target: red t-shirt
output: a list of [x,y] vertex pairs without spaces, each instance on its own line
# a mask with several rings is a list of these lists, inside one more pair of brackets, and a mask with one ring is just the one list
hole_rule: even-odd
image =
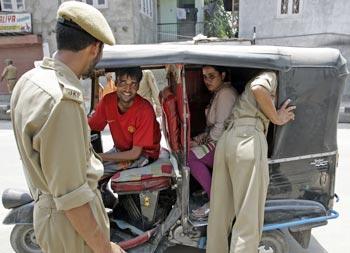
[[143,148],[142,154],[154,159],[158,159],[160,147],[160,143],[161,135],[159,125],[156,119],[155,113],[151,104],[145,99],[138,95],[136,95],[133,105],[123,114],[120,113],[117,107],[117,96],[115,91],[104,96],[97,106],[95,112],[88,120],[89,125],[92,130],[98,131],[102,131],[108,123],[115,146],[119,151],[125,151],[129,150],[134,146],[138,146]]

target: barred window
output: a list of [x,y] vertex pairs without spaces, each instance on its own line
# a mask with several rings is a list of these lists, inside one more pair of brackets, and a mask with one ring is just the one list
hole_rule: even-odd
[[299,0],[293,0],[292,14],[298,14],[299,13],[299,9],[300,5],[299,4]]
[[282,0],[281,3],[281,14],[288,14],[288,0]]
[[25,9],[24,0],[1,0],[1,10],[3,11],[20,12],[25,11]]
[[302,0],[277,0],[277,17],[289,17],[298,16],[300,13],[301,15]]
[[140,0],[140,12],[150,17],[153,17],[153,0]]
[[107,0],[78,0],[80,1],[93,6],[98,9],[108,8],[108,4]]

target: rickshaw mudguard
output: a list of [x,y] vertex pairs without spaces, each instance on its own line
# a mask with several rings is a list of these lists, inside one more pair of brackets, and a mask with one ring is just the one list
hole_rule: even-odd
[[18,189],[9,188],[5,190],[2,195],[2,203],[5,209],[13,209],[24,205],[33,201],[33,199],[30,194],[30,193],[24,190]]
[[14,224],[33,224],[33,217],[34,205],[34,201],[13,209],[11,209],[11,210],[7,215],[3,221],[3,224],[7,225]]
[[335,219],[340,215],[334,210],[328,210],[321,204],[315,201],[296,199],[287,199],[285,200],[267,200],[265,207],[265,222],[264,226],[263,231],[268,231],[287,228],[296,227],[300,230],[304,230],[304,227],[310,228],[319,226],[321,222],[322,223],[326,222],[330,219]]

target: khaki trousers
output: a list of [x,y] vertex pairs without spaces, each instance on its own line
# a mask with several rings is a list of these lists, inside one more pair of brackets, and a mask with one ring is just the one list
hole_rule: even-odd
[[[266,138],[263,131],[263,126],[260,120],[252,118],[250,119],[238,120],[226,130],[220,139],[216,147],[212,183],[208,229],[207,238],[207,253],[224,253],[229,252],[230,247],[230,253],[257,253],[259,244],[261,238],[264,219],[264,210],[269,180],[267,157],[267,145]],[[231,244],[229,248],[228,236],[232,231]]]
[[[92,249],[91,249],[73,227],[70,222],[66,217],[63,211],[58,211],[53,200],[51,195],[41,195],[34,206],[34,229],[37,241],[44,253],[93,253]],[[93,200],[89,202],[92,211],[98,224],[109,238],[109,221],[99,192],[95,190],[96,196]],[[97,228],[90,228],[93,230]]]
[[9,79],[11,80],[7,80],[7,85],[8,91],[11,95],[12,93],[12,92],[15,86],[16,82],[16,80],[14,79]]

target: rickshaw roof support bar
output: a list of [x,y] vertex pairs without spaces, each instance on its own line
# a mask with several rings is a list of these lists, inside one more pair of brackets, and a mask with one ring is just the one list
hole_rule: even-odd
[[187,128],[189,127],[187,123],[189,114],[188,114],[187,110],[188,106],[188,102],[186,88],[185,67],[186,66],[182,65],[180,73],[181,73],[182,84],[183,106],[183,119],[184,119],[183,124],[184,136],[183,134],[184,141],[183,139],[184,162],[184,163],[187,167],[187,160],[188,148],[190,148],[186,145],[188,144],[187,139],[188,138],[187,133]]

